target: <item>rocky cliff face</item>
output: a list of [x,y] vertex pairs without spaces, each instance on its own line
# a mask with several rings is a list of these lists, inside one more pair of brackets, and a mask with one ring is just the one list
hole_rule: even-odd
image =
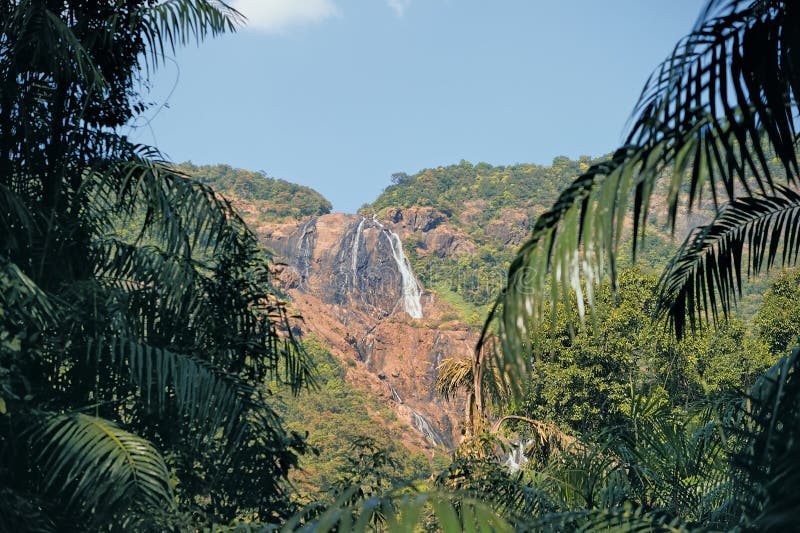
[[458,322],[443,320],[450,310],[420,285],[413,273],[398,232],[416,231],[431,237],[430,251],[449,254],[458,237],[438,232],[435,214],[416,213],[410,222],[399,211],[388,220],[341,214],[328,214],[298,223],[259,228],[262,239],[277,255],[276,260],[285,264],[280,277],[284,288],[304,318],[303,328],[319,335],[341,359],[355,363],[351,378],[363,383],[385,399],[400,417],[416,430],[429,446],[453,446],[457,443],[464,417],[463,404],[446,403],[436,397],[433,391],[437,368],[442,359],[454,356],[469,357],[477,339],[476,333]]

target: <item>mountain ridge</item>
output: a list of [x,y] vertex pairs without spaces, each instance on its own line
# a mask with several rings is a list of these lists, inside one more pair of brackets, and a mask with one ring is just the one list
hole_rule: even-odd
[[[533,222],[556,198],[561,188],[594,160],[584,156],[576,162],[560,156],[552,166],[530,165],[494,166],[463,161],[458,164],[424,170],[412,176],[399,174],[375,201],[362,207],[357,214],[331,213],[320,194],[309,188],[297,189],[301,204],[315,208],[291,212],[274,208],[268,195],[258,194],[261,174],[220,166],[204,171],[215,179],[205,181],[230,201],[273,254],[278,265],[278,285],[304,320],[298,327],[298,334],[314,333],[343,364],[347,379],[389,408],[414,431],[397,436],[409,450],[433,456],[437,447],[453,448],[463,432],[464,400],[447,403],[433,394],[437,366],[445,357],[470,358],[488,307],[504,282],[509,263],[520,244],[528,237]],[[651,235],[649,251],[653,263],[662,260],[677,246],[656,225],[655,238]],[[681,219],[677,232],[682,235],[704,219],[702,211],[694,219]],[[653,220],[663,220],[666,214],[656,201]],[[419,313],[408,306],[407,298],[418,299]]]

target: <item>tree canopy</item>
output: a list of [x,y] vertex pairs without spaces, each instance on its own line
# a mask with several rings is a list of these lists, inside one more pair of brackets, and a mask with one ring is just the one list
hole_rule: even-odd
[[289,219],[299,219],[327,214],[331,211],[332,204],[315,190],[280,179],[268,177],[262,173],[233,168],[226,165],[213,165],[199,166],[184,162],[176,168],[209,187],[219,194],[234,200],[242,200],[257,203],[257,212],[253,214],[259,222],[277,222]]

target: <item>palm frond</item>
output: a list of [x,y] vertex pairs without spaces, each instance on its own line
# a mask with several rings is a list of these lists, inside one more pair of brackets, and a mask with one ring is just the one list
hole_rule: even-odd
[[56,72],[61,70],[72,75],[79,75],[91,85],[104,83],[102,75],[95,66],[90,53],[57,13],[50,10],[46,2],[34,0],[26,0],[17,4],[3,21],[3,34],[17,37],[5,51],[9,60],[21,70],[29,72],[36,69],[46,72]]
[[149,61],[154,67],[158,66],[168,52],[174,52],[177,45],[188,45],[192,40],[198,44],[208,36],[216,36],[223,33],[235,31],[236,27],[244,22],[244,17],[237,11],[221,0],[167,0],[148,7],[143,14],[143,28],[149,51]]
[[[513,527],[489,506],[468,496],[433,490],[428,492],[409,494],[388,494],[361,502],[353,509],[349,492],[345,493],[323,512],[306,523],[302,523],[305,513],[300,513],[291,519],[282,527],[280,531],[326,533],[336,531],[350,531],[354,533],[365,533],[376,529],[371,519],[377,511],[386,517],[379,530],[391,533],[402,533],[415,530],[424,524],[434,526],[444,533],[451,533],[492,531],[497,533],[514,532]],[[425,524],[426,515],[433,524]]]
[[717,321],[720,309],[725,315],[730,313],[737,299],[741,295],[743,278],[757,275],[764,269],[769,269],[777,262],[783,266],[796,264],[800,250],[800,194],[786,187],[776,186],[776,195],[755,195],[741,198],[725,205],[710,224],[697,228],[687,239],[664,271],[660,280],[659,311],[666,314],[679,337],[684,333],[687,318],[692,330],[704,321]]
[[447,358],[442,360],[437,369],[437,376],[435,386],[435,391],[437,395],[448,401],[456,397],[459,392],[463,392],[471,390],[473,386],[473,366],[472,361],[468,359]]
[[5,313],[24,313],[24,323],[29,326],[35,326],[39,329],[44,329],[48,323],[55,318],[56,312],[48,298],[47,294],[43,291],[15,264],[0,255],[0,285],[3,289],[0,293],[0,308]]
[[19,196],[4,184],[0,182],[0,227],[7,241],[2,245],[5,250],[0,247],[0,253],[7,253],[14,249],[19,249],[26,245],[31,245],[33,230],[36,223],[30,209]]
[[203,432],[213,435],[222,428],[225,436],[232,440],[231,446],[236,446],[242,436],[242,425],[246,420],[250,410],[272,411],[257,401],[256,389],[239,378],[210,363],[198,358],[144,345],[128,340],[118,338],[107,342],[89,343],[88,355],[95,358],[98,363],[105,359],[112,367],[125,374],[136,387],[139,400],[148,408],[161,412],[171,412],[168,408],[173,403],[177,408],[177,413],[187,418],[197,430],[198,442],[203,436]]
[[551,513],[525,523],[527,530],[531,531],[552,532],[566,531],[585,532],[597,531],[625,533],[632,532],[640,532],[687,533],[695,530],[678,518],[672,518],[662,512],[648,510],[644,507],[629,505],[609,508]]
[[704,521],[718,510],[719,502],[726,498],[732,487],[725,446],[721,438],[721,427],[717,418],[695,427],[669,416],[660,416],[640,421],[637,431],[638,442],[624,444],[618,447],[618,452],[624,463],[629,477],[635,481],[634,485],[638,488],[640,501],[651,507],[663,509],[674,516],[680,516],[698,522]]
[[[227,201],[219,196],[211,189],[165,163],[150,160],[139,155],[143,147],[131,146],[128,159],[111,161],[106,165],[97,167],[84,191],[84,195],[91,199],[92,216],[101,217],[110,211],[117,213],[116,223],[138,223],[141,238],[153,234],[168,253],[189,256],[192,248],[208,248],[214,253],[224,250],[234,250],[253,245],[257,240]],[[144,213],[138,211],[145,205]]]
[[[313,382],[312,371],[303,351],[294,338],[288,313],[274,292],[268,258],[257,240],[228,202],[212,190],[165,164],[150,161],[138,155],[130,160],[113,163],[92,175],[92,184],[83,193],[93,201],[91,219],[97,221],[94,250],[97,255],[97,274],[101,279],[126,291],[134,297],[127,299],[128,312],[140,318],[151,330],[137,333],[151,335],[153,326],[186,333],[189,342],[201,347],[213,339],[217,346],[224,346],[226,355],[209,353],[211,360],[220,364],[241,364],[244,356],[249,356],[249,366],[292,385],[294,392]],[[132,242],[105,237],[121,223],[138,227],[138,237]],[[221,305],[228,311],[223,317],[217,313]],[[215,360],[219,355],[228,361]]]
[[734,471],[741,481],[732,506],[738,509],[744,523],[753,529],[779,531],[784,530],[795,521],[794,511],[800,503],[800,463],[797,458],[800,427],[800,382],[797,377],[800,366],[800,348],[795,347],[764,374],[751,388],[744,401],[734,407],[726,428],[738,444],[732,459]]
[[[112,237],[94,243],[93,249],[97,255],[96,275],[103,286],[114,290],[108,314],[112,327],[131,338],[151,339],[165,348],[174,345],[192,346],[204,353],[203,357],[207,362],[224,367],[233,372],[245,372],[250,378],[277,380],[290,384],[295,392],[314,383],[309,359],[293,335],[291,323],[285,306],[272,292],[271,278],[266,259],[257,249],[245,249],[233,256],[220,255],[202,260],[171,254],[155,246],[145,245],[136,246]],[[225,314],[220,314],[220,307],[226,308]]]
[[45,490],[55,494],[66,495],[66,506],[76,510],[78,515],[93,512],[99,516],[107,517],[132,505],[171,505],[174,499],[170,483],[170,474],[162,457],[152,444],[138,436],[123,430],[109,421],[83,414],[44,415],[30,431],[30,440],[35,458],[39,464]]

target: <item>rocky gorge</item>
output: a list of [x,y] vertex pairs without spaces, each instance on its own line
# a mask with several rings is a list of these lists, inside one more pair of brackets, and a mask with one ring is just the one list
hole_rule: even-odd
[[[398,231],[404,231],[395,221],[357,215],[333,213],[301,221],[261,227],[258,232],[262,240],[275,254],[280,273],[280,285],[304,319],[299,325],[300,333],[313,332],[329,346],[334,354],[350,365],[349,378],[366,386],[391,406],[395,413],[424,439],[426,447],[454,447],[460,438],[464,417],[464,402],[445,402],[433,394],[437,367],[445,357],[469,357],[477,339],[477,333],[457,320],[448,319],[453,313],[435,294],[421,286],[412,269]],[[440,242],[451,246],[452,240],[444,239]]]

